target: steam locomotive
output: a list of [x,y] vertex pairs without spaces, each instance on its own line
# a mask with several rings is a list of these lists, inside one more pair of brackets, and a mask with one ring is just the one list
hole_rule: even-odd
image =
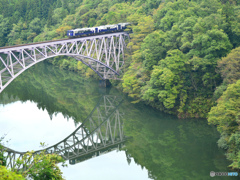
[[95,27],[84,28],[69,30],[67,32],[67,36],[70,38],[86,36],[90,35],[101,34],[113,32],[117,32],[125,30],[130,23],[117,23],[119,24],[107,25]]

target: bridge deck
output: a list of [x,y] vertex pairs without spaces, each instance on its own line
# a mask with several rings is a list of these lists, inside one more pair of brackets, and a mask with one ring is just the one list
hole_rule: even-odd
[[115,33],[111,33],[98,35],[87,36],[78,38],[68,38],[56,40],[52,40],[48,41],[38,42],[26,44],[16,45],[10,46],[0,47],[0,53],[2,53],[10,51],[16,51],[20,49],[27,49],[27,47],[39,47],[39,43],[40,44],[43,46],[50,46],[56,44],[57,42],[62,43],[66,43],[74,41],[81,41],[88,40],[90,38],[94,37],[96,39],[104,38],[106,37],[117,36],[121,34],[128,34],[128,32],[119,32]]

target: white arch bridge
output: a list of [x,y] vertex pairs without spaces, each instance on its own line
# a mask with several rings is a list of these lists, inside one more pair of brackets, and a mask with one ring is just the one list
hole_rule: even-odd
[[4,47],[0,48],[0,93],[17,77],[24,71],[37,63],[49,58],[63,55],[72,57],[88,66],[98,74],[103,80],[108,79],[118,79],[116,75],[119,75],[124,64],[124,51],[126,47],[126,43],[129,39],[129,35],[128,32],[119,32],[115,33],[84,37],[72,39],[66,39],[50,41],[29,44],[12,46],[8,47]]

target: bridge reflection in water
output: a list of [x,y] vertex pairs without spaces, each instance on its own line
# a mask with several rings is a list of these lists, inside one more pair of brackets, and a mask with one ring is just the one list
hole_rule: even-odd
[[[107,95],[103,95],[95,107],[89,115],[75,131],[63,140],[56,144],[47,148],[41,150],[35,151],[34,155],[39,153],[43,151],[48,154],[54,153],[62,156],[65,160],[69,160],[69,164],[75,164],[111,151],[121,148],[127,139],[123,132],[123,124],[122,120],[123,114],[118,110],[123,100],[122,96]],[[19,157],[20,160],[26,152],[19,152],[6,147],[5,150],[6,150],[5,155],[6,155],[7,167],[19,169],[24,168],[21,166],[17,167],[16,161]],[[27,164],[32,162],[33,158],[26,160],[25,163]]]

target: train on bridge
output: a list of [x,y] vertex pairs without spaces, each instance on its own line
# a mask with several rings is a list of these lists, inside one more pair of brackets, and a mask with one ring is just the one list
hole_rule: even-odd
[[119,24],[107,25],[95,27],[84,28],[69,30],[67,32],[67,36],[70,38],[80,37],[84,36],[102,34],[114,32],[117,32],[124,31],[130,23],[117,23]]

